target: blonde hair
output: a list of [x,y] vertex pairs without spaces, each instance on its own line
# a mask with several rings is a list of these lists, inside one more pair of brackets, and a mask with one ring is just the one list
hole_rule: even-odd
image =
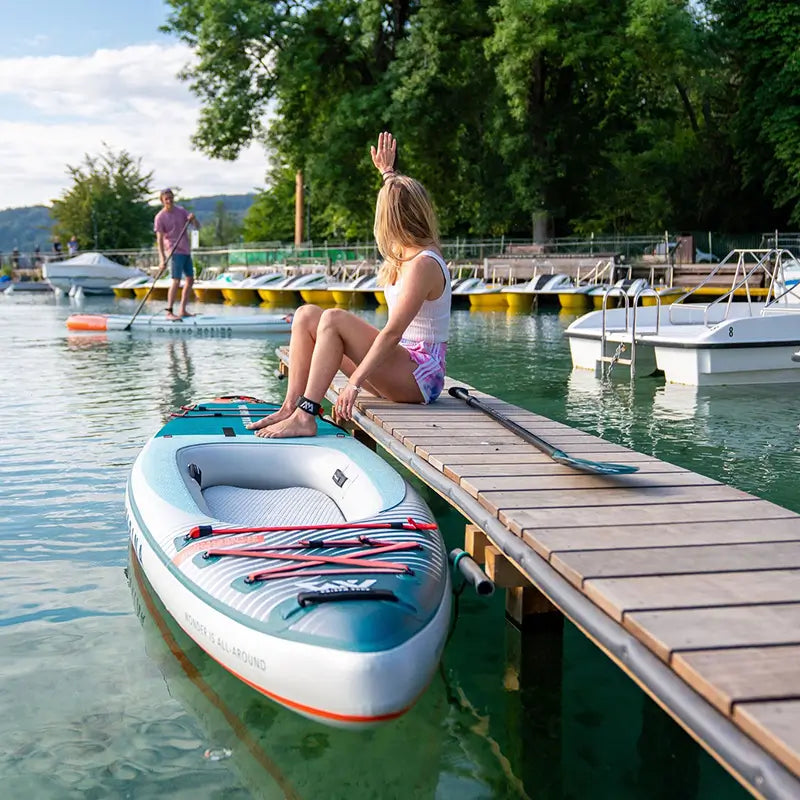
[[405,248],[439,246],[438,222],[429,195],[421,183],[407,176],[397,174],[386,179],[377,197],[374,227],[374,235],[379,250],[384,260],[378,272],[378,284],[382,286],[394,284],[404,261],[411,259],[402,257]]

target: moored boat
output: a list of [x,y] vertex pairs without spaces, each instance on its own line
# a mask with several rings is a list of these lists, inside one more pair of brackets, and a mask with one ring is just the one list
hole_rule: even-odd
[[369,274],[362,275],[350,281],[329,285],[327,290],[331,293],[336,304],[342,306],[364,306],[367,297],[374,298],[374,293],[378,287],[377,282],[378,279],[376,275]]
[[73,293],[79,288],[85,294],[113,294],[112,286],[130,278],[146,276],[141,270],[124,266],[97,252],[86,252],[64,260],[45,262],[42,268],[43,277],[53,286],[66,294]]
[[68,317],[66,323],[67,328],[74,331],[123,331],[127,330],[184,337],[226,337],[242,334],[278,334],[288,333],[291,329],[291,315],[274,314],[240,315],[208,315],[202,314],[171,320],[162,314],[152,315],[139,315],[132,319],[130,315],[88,314],[73,314]]
[[300,289],[309,289],[316,286],[327,292],[327,275],[323,272],[313,272],[297,275],[291,275],[269,286],[257,289],[262,302],[271,305],[292,305],[301,301]]
[[[783,250],[734,250],[720,263],[704,281],[712,280],[717,270],[726,263],[735,263],[737,267],[731,286],[709,303],[689,302],[705,295],[703,282],[670,304],[662,306],[658,294],[651,288],[641,289],[620,308],[606,308],[586,314],[571,324],[566,330],[574,367],[600,372],[608,365],[628,365],[633,374],[651,374],[657,370],[662,371],[667,382],[697,386],[800,381],[800,365],[791,358],[800,343],[800,292],[796,278],[800,277],[800,264],[790,252]],[[750,298],[750,282],[763,282],[767,301],[733,301],[741,290]],[[657,298],[657,306],[636,307],[645,292]]]
[[112,286],[112,290],[115,296],[121,298],[135,298],[135,291],[136,287],[149,286],[151,279],[148,275],[139,275],[127,279]]
[[224,398],[184,408],[145,445],[133,466],[125,497],[133,551],[158,597],[185,632],[215,660],[254,689],[304,716],[336,726],[364,727],[399,717],[420,697],[437,667],[450,623],[450,586],[446,551],[428,506],[387,462],[328,421],[320,421],[316,438],[262,440],[244,426],[277,408],[248,398]]
[[286,278],[282,271],[271,271],[255,275],[251,275],[238,282],[234,282],[221,288],[222,295],[227,302],[239,305],[248,305],[260,303],[259,288],[274,286]]

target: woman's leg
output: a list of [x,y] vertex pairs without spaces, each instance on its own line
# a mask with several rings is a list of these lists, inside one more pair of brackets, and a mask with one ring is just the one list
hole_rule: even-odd
[[[303,394],[312,402],[321,402],[337,371],[341,368],[348,376],[367,354],[379,331],[361,318],[341,309],[327,309],[320,316]],[[383,396],[398,402],[422,402],[422,396],[413,375],[416,365],[405,350],[398,345],[376,373],[370,376],[369,385]],[[259,435],[274,438],[315,435],[317,426],[315,418],[301,409],[295,409],[292,414]],[[290,376],[293,370],[290,351]]]
[[247,426],[255,431],[285,419],[293,413],[298,397],[304,394],[317,335],[317,330],[322,312],[321,307],[311,304],[299,307],[293,316],[289,348],[290,366],[287,389],[284,401],[279,410]]

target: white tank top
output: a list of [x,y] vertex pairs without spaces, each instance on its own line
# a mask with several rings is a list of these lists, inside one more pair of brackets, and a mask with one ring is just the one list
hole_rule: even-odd
[[[403,339],[416,342],[439,343],[448,341],[451,303],[451,277],[444,261],[436,252],[429,250],[423,250],[417,255],[426,255],[432,258],[441,266],[445,279],[445,285],[444,290],[440,296],[434,300],[425,300],[416,316],[407,328],[403,335]],[[390,312],[400,292],[401,280],[399,276],[394,285],[388,285],[384,287],[385,298]]]

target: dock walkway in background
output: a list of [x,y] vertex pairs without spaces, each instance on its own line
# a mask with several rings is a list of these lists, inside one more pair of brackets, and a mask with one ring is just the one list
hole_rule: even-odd
[[[625,475],[590,475],[558,464],[481,412],[446,394],[431,406],[396,404],[362,392],[357,403],[356,433],[370,437],[447,500],[473,524],[466,527],[465,546],[507,593],[507,611],[519,620],[527,614],[556,609],[570,619],[756,796],[800,798],[800,515],[699,474],[603,440],[505,402],[448,378],[448,385],[465,386],[477,398],[572,456],[637,465],[640,471]],[[330,388],[327,399],[333,400],[347,380],[340,373]],[[283,371],[288,370],[288,348],[277,350]]]

